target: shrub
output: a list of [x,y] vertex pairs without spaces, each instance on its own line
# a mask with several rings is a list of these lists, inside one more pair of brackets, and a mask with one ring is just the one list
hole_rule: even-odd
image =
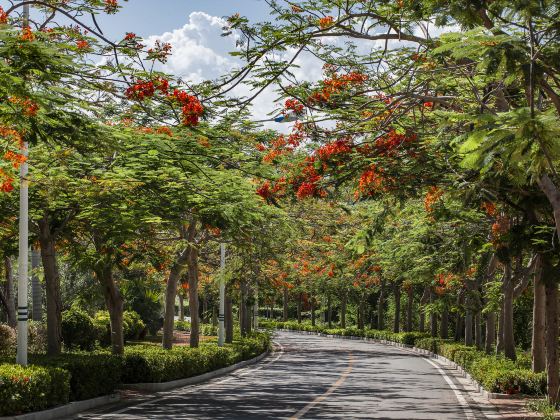
[[140,316],[137,312],[133,311],[124,311],[123,316],[123,326],[125,339],[132,340],[139,340],[140,336],[145,329],[145,325]]
[[61,368],[32,366],[24,367],[18,365],[4,364],[0,366],[0,402],[0,415],[12,415],[26,412],[42,410],[52,406],[63,404],[68,402],[70,374]]
[[218,327],[210,324],[202,324],[200,327],[200,334],[206,336],[217,336],[218,334]]
[[98,311],[93,318],[93,322],[95,330],[96,336],[102,346],[108,346],[111,344],[111,340],[110,319],[108,311]]
[[175,329],[179,331],[190,331],[191,326],[190,322],[186,321],[181,321],[179,320],[175,322]]
[[4,324],[0,324],[0,355],[10,354],[14,352],[16,344],[16,333],[14,329],[9,326]]
[[45,353],[47,348],[47,328],[45,323],[34,321],[28,321],[28,351],[31,353]]
[[65,353],[55,357],[39,356],[33,356],[29,359],[32,363],[44,366],[56,366],[64,369],[71,373],[70,386],[70,400],[72,401],[88,399],[103,395],[112,394],[121,382],[122,368],[122,361],[121,357],[105,353]]
[[69,349],[91,350],[94,348],[97,337],[96,330],[92,319],[86,312],[74,307],[62,313],[62,322],[61,326],[62,332],[62,339],[65,346]]

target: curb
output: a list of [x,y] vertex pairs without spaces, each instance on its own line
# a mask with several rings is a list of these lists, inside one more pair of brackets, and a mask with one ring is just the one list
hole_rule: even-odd
[[[120,394],[116,393],[86,400],[71,402],[67,404],[49,409],[15,416],[4,417],[0,417],[1,420],[53,420],[72,416],[78,413],[110,404],[120,402],[121,398]],[[260,355],[251,359],[239,362],[235,364],[196,376],[163,383],[153,383],[123,384],[120,389],[138,390],[155,392],[166,391],[171,389],[203,382],[255,363],[260,361],[269,355],[270,351],[268,350]]]
[[122,389],[153,392],[159,392],[190,385],[201,383],[222,375],[229,373],[233,371],[258,362],[265,358],[269,354],[269,350],[254,358],[236,363],[232,365],[212,371],[196,376],[167,382],[155,383],[122,384]]
[[442,362],[457,370],[461,375],[463,377],[470,381],[479,391],[482,396],[488,400],[495,399],[516,399],[515,395],[488,392],[468,373],[459,365],[452,361],[440,355],[431,352],[427,350],[414,347],[415,346],[395,342],[381,339],[374,339],[365,337],[333,335],[308,331],[304,331],[288,329],[279,329],[281,330],[305,334],[308,335],[316,335],[331,338],[335,338],[351,340],[359,340],[369,342],[373,342],[400,348],[405,348],[425,357],[428,357]]
[[67,404],[49,409],[10,417],[0,417],[3,420],[49,420],[58,419],[71,416],[80,412],[85,411],[105,405],[121,401],[121,398],[119,394],[112,394],[94,398],[92,399],[71,402]]

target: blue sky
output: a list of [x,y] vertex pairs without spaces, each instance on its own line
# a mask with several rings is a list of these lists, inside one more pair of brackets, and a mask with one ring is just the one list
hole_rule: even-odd
[[110,16],[104,16],[100,19],[102,23],[102,27],[112,38],[120,38],[124,32],[133,32],[140,36],[147,37],[151,35],[163,33],[183,26],[188,20],[190,13],[199,11],[207,13],[208,15],[220,17],[229,16],[236,13],[249,17],[252,21],[257,20],[264,20],[269,14],[267,4],[261,0],[130,0],[126,2],[119,0],[122,8],[118,14]]

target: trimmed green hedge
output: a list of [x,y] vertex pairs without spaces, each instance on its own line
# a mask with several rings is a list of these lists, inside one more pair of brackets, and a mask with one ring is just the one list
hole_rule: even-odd
[[270,335],[266,333],[255,333],[248,337],[236,339],[233,344],[218,347],[215,342],[204,343],[198,348],[176,346],[171,350],[164,350],[157,345],[144,344],[125,347],[125,353],[122,357],[103,352],[64,353],[56,357],[50,357],[43,355],[30,355],[30,367],[23,367],[12,364],[0,364],[0,415],[13,415],[25,412],[40,410],[66,403],[70,400],[82,400],[112,393],[122,383],[164,382],[198,375],[255,357],[270,348]]
[[11,415],[33,411],[43,410],[52,406],[63,404],[68,402],[70,387],[70,373],[62,368],[31,366],[23,367],[18,365],[8,364],[2,364],[0,367],[0,415]]

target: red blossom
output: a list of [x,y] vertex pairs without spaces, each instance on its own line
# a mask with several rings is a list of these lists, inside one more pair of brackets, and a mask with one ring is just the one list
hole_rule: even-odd
[[0,24],[7,24],[8,22],[8,16],[7,14],[1,6],[0,7]]

